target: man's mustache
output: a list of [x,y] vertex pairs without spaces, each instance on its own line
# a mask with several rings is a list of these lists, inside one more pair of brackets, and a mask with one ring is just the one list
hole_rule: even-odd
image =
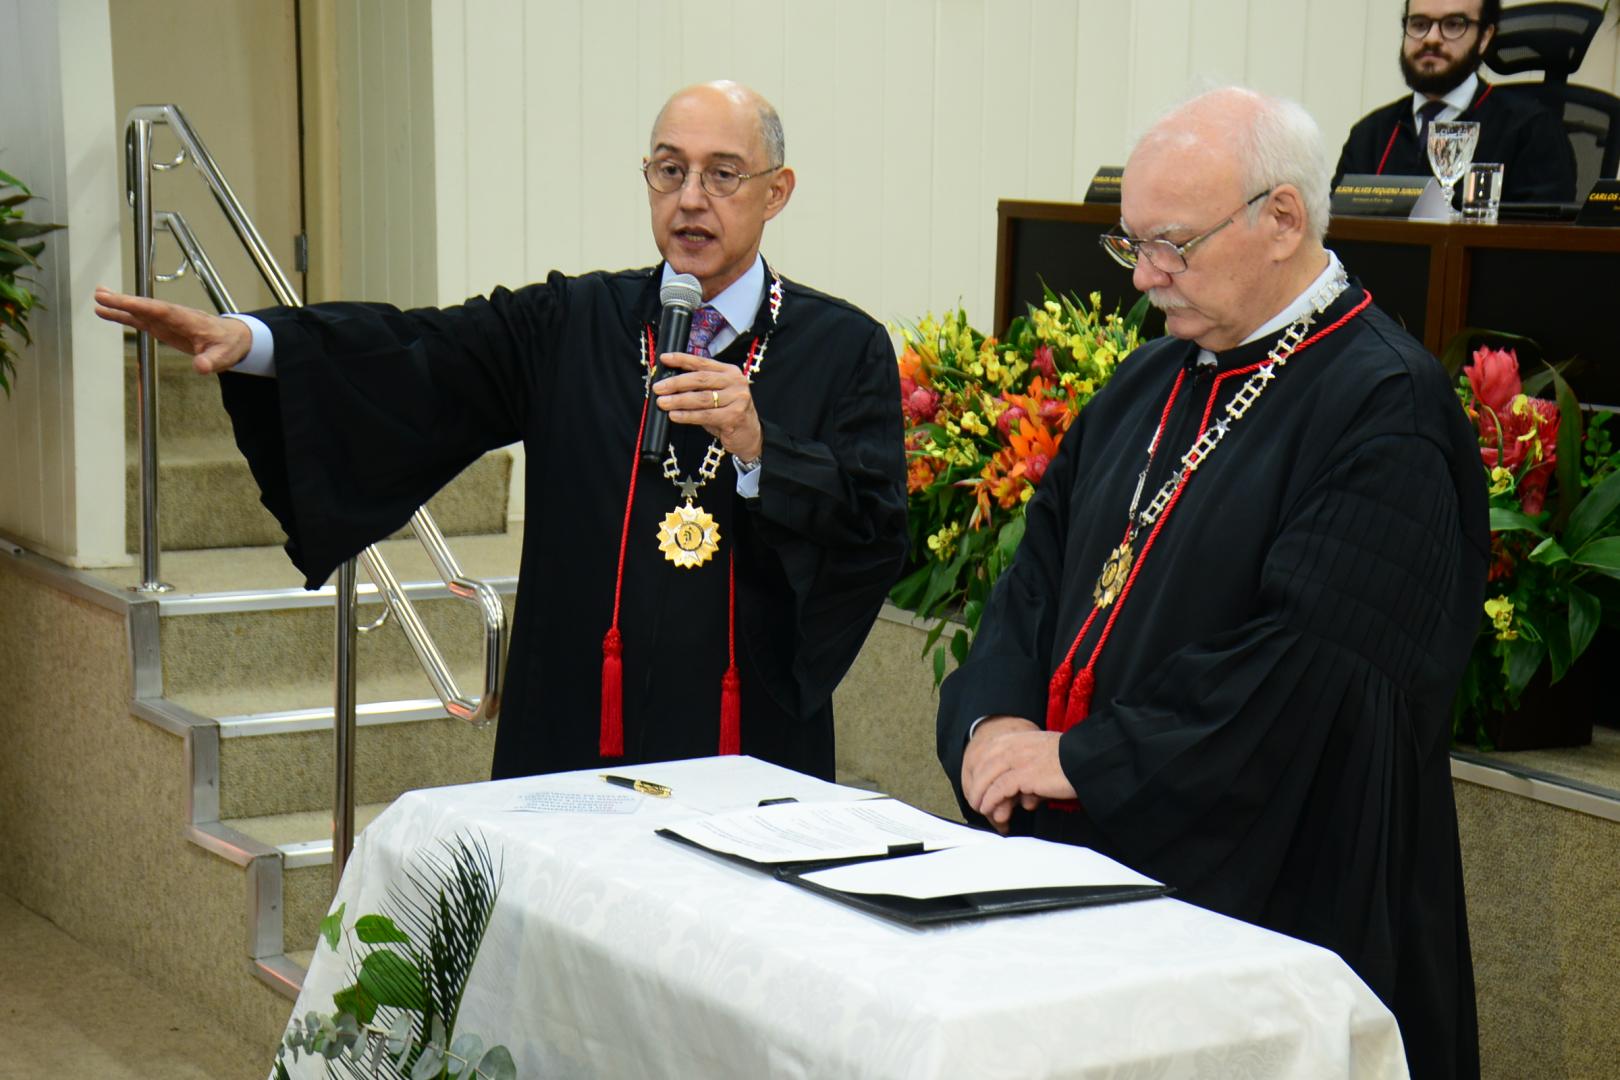
[[1162,312],[1169,312],[1188,308],[1192,305],[1184,298],[1171,295],[1162,289],[1155,288],[1147,291],[1146,295],[1151,305]]

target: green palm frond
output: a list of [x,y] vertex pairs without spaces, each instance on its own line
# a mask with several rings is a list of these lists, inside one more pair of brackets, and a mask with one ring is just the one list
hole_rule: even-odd
[[[413,1080],[446,1075],[454,1055],[457,1074],[472,1078],[471,1066],[482,1059],[481,1077],[511,1076],[511,1055],[500,1045],[485,1050],[476,1035],[456,1038],[455,1027],[466,986],[498,898],[503,872],[482,837],[441,840],[442,851],[423,851],[403,873],[404,885],[390,888],[385,905],[392,913],[361,916],[350,930],[359,945],[349,964],[353,983],[334,995],[335,1017],[311,1013],[302,1023],[295,1017],[285,1047],[326,1057],[330,1072],[356,1080],[386,1077]],[[342,906],[323,922],[323,935],[335,948],[344,915]]]

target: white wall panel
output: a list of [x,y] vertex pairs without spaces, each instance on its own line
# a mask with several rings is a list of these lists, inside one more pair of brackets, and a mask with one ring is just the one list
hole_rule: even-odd
[[[765,251],[786,273],[851,299],[889,323],[962,302],[981,324],[991,316],[996,203],[999,198],[1079,199],[1096,167],[1123,163],[1132,139],[1173,102],[1202,87],[1235,81],[1302,101],[1324,126],[1332,155],[1355,119],[1401,93],[1397,0],[727,0],[432,0],[438,167],[439,298],[444,301],[547,273],[646,264],[655,260],[638,166],[654,114],[670,92],[692,81],[728,76],[756,87],[779,107],[800,186],[787,210],[766,229]],[[1578,79],[1611,90],[1620,80],[1620,32],[1605,28]],[[458,182],[446,188],[447,156],[465,163]]]
[[27,206],[29,217],[66,223],[69,231],[52,234],[31,288],[44,304],[29,318],[34,346],[23,348],[10,399],[0,396],[0,529],[73,566],[124,563],[122,349],[117,329],[94,318],[91,293],[96,283],[119,281],[118,209],[120,188],[114,126],[111,37],[106,6],[93,0],[66,0],[56,5],[0,0],[0,155],[0,167],[24,180],[42,200]]
[[[1399,0],[425,0],[343,0],[347,92],[353,103],[344,142],[346,272],[358,252],[358,295],[409,303],[447,303],[548,274],[645,265],[656,261],[639,165],[655,115],[668,94],[689,83],[723,77],[751,84],[779,108],[799,186],[788,208],[765,230],[764,251],[786,274],[853,301],[890,325],[962,303],[979,326],[991,329],[997,199],[1078,200],[1098,166],[1123,164],[1133,139],[1165,109],[1197,89],[1233,81],[1304,102],[1327,132],[1332,158],[1354,120],[1403,91],[1397,64]],[[1612,90],[1620,81],[1620,32],[1605,28],[1577,80]],[[522,513],[521,455],[512,512]]]

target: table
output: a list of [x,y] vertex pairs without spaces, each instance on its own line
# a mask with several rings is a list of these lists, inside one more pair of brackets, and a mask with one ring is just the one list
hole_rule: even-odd
[[[674,788],[670,800],[635,796],[636,811],[625,816],[513,812],[525,792],[614,792],[586,772],[406,793],[362,834],[337,892],[349,919],[379,910],[412,855],[458,833],[480,833],[504,861],[504,889],[469,983],[457,1029],[509,1047],[522,1077],[874,1077],[1088,1077],[1093,1076],[1404,1077],[1407,1071],[1394,1019],[1364,984],[1331,952],[1169,899],[907,930],[653,834],[654,828],[695,814],[754,804],[758,797],[860,794],[745,758],[715,758],[625,769]],[[331,994],[347,982],[347,960],[321,945],[292,1015],[331,1010]]]
[[[1620,333],[1615,332],[1611,309],[1620,285],[1620,229],[1545,223],[1453,224],[1345,216],[1331,220],[1327,242],[1375,296],[1377,303],[1437,355],[1465,327],[1499,330],[1534,338],[1552,363],[1580,359],[1567,373],[1583,402],[1620,405]],[[1108,306],[1136,301],[1129,274],[1103,252],[1095,237],[1119,221],[1118,205],[1001,200],[998,204],[995,330],[1002,331],[1012,316],[1042,298],[1041,281],[1061,293],[1101,291]],[[1163,319],[1155,312],[1148,329],[1155,335],[1163,332]]]

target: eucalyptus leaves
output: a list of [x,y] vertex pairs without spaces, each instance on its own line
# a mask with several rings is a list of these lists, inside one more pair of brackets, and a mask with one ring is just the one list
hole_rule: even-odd
[[321,939],[334,950],[347,937],[356,981],[334,995],[335,1014],[310,1013],[301,1021],[295,1017],[278,1049],[276,1080],[289,1078],[284,1059],[289,1051],[295,1063],[302,1052],[325,1059],[328,1073],[353,1078],[393,1078],[422,1080],[516,1080],[514,1058],[503,1045],[486,1048],[478,1035],[454,1032],[465,986],[498,896],[500,872],[482,841],[444,841],[447,858],[429,851],[404,875],[416,897],[390,894],[397,918],[379,914],[362,915],[344,934],[345,904],[333,912],[321,923]]

